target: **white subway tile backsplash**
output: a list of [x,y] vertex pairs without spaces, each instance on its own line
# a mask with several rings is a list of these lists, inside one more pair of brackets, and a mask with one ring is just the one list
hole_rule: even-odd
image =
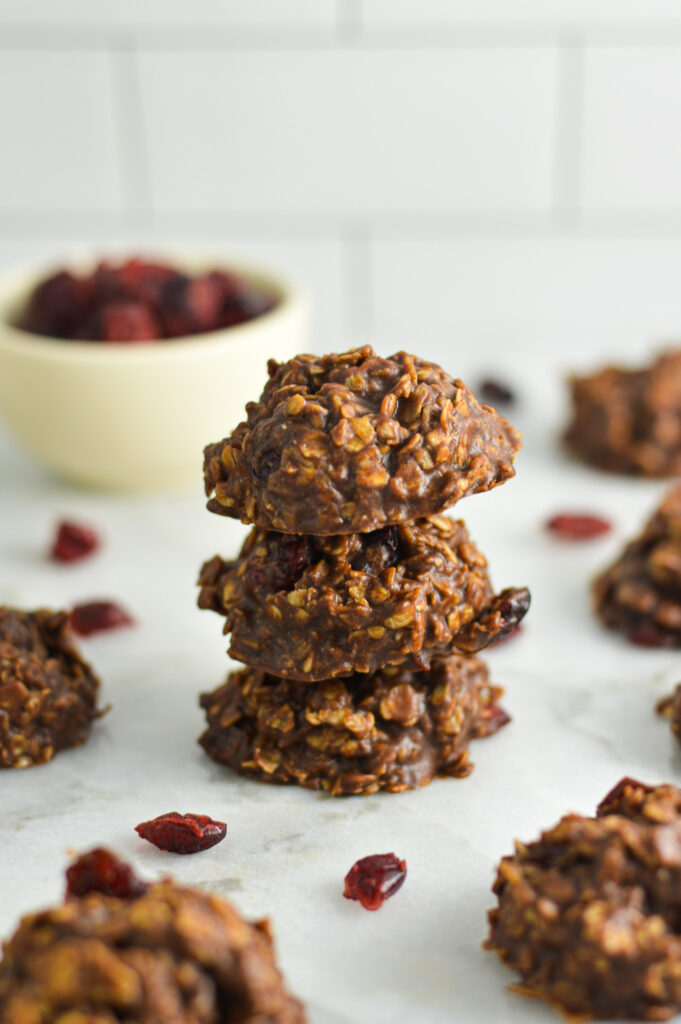
[[593,22],[611,21],[620,24],[639,24],[659,19],[681,21],[681,6],[677,0],[473,0],[368,0],[360,0],[363,22],[368,25],[446,24],[457,25],[476,24],[480,25],[545,23],[578,24],[586,26]]
[[585,63],[583,153],[583,205],[588,210],[657,210],[681,208],[681,47],[645,47],[595,48],[587,49]]
[[114,3],[106,0],[59,0],[58,4],[53,0],[2,0],[0,7],[0,22],[28,25],[112,25],[126,27],[188,25],[199,27],[208,25],[289,26],[298,24],[329,25],[334,24],[336,9],[335,0],[237,0],[192,0],[191,5],[184,0],[118,0]]
[[171,210],[270,211],[363,214],[379,211],[527,208],[538,212],[548,209],[551,199],[555,56],[553,48],[423,51],[340,50],[183,53],[142,52],[139,59],[153,198],[156,208]]
[[21,208],[40,209],[120,208],[124,200],[117,141],[111,71],[109,57],[101,52],[28,51],[3,51],[0,58],[0,123],[2,127],[2,156],[0,160],[0,210]]
[[499,328],[499,345],[504,345],[505,330],[531,323],[634,329],[650,335],[681,334],[681,289],[678,282],[681,263],[681,239],[612,238],[550,236],[534,238],[484,238],[425,240],[376,239],[371,247],[374,282],[374,328],[380,331],[407,332],[435,330],[463,324]]

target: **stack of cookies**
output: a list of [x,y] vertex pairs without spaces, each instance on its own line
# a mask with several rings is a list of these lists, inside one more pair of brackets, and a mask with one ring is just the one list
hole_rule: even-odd
[[514,474],[512,463],[520,442],[507,421],[439,367],[402,352],[384,360],[368,346],[339,355],[301,355],[284,364],[269,363],[269,378],[259,402],[248,403],[246,418],[229,438],[205,448],[205,479],[209,510],[253,524],[236,561],[212,558],[201,569],[199,606],[225,616],[231,656],[246,664],[215,691],[200,698],[209,724],[200,742],[213,759],[260,781],[297,784],[337,795],[397,791],[424,785],[437,775],[463,776],[469,773],[468,740],[491,734],[509,719],[497,704],[501,691],[490,683],[485,664],[471,655],[515,629],[529,607],[528,589],[509,589],[494,595],[484,557],[470,540],[465,525],[441,513],[461,498],[499,485]]

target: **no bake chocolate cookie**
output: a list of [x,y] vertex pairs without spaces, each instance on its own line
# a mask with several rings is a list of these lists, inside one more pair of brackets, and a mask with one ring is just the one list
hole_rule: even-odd
[[569,813],[535,842],[516,844],[516,854],[502,859],[494,887],[499,906],[489,913],[491,929],[486,948],[495,949],[505,962],[520,973],[523,984],[514,987],[519,993],[541,997],[576,1019],[631,1018],[662,1021],[681,1010],[681,790],[671,785],[649,786],[624,778],[599,805],[595,818]]
[[625,474],[661,477],[681,474],[681,350],[663,354],[647,367],[635,371],[609,366],[590,376],[573,377],[570,382],[573,409],[572,418],[565,434],[566,445],[582,460],[604,470]]
[[209,725],[199,742],[213,759],[246,776],[277,784],[296,783],[312,790],[327,789],[332,795],[369,794],[381,789],[396,792],[425,785],[438,775],[464,777],[473,769],[468,752],[468,741],[492,734],[510,720],[497,703],[503,691],[490,683],[486,666],[478,659],[453,656],[436,662],[429,673],[414,672],[405,668],[386,668],[370,676],[356,675],[346,679],[328,680],[312,687],[297,681],[277,679],[251,668],[231,673],[223,687],[201,697]]
[[681,485],[677,485],[669,492],[640,535],[628,544],[619,558],[595,580],[593,590],[595,611],[605,625],[622,631],[634,642],[652,646],[681,646]]
[[[118,1021],[171,1024],[304,1024],[305,1014],[299,1002],[287,993],[276,964],[266,923],[250,925],[226,902],[194,889],[179,886],[167,879],[148,887],[143,884],[123,898],[94,890],[66,900],[62,906],[24,917],[14,935],[5,943],[0,969],[0,1019],[6,1024],[113,1024]],[[89,859],[107,857],[107,851],[93,851]],[[109,863],[106,868],[115,873],[117,865]]]
[[410,667],[423,669],[452,648],[471,654],[513,630],[529,608],[529,593],[525,590],[508,590],[495,597],[489,581],[486,560],[470,540],[464,524],[444,516],[435,516],[412,523],[388,527],[372,533],[316,537],[285,534],[253,528],[235,562],[226,562],[217,557],[206,563],[201,571],[199,605],[227,616],[225,632],[231,632],[230,656],[277,676],[310,682],[359,672],[370,673],[385,665],[406,663]]
[[332,534],[363,532],[441,512],[466,495],[496,487],[514,474],[512,463],[520,441],[507,421],[489,406],[481,405],[462,381],[453,379],[437,366],[402,352],[383,360],[368,346],[338,355],[301,355],[283,364],[269,363],[270,378],[259,401],[247,404],[247,417],[228,438],[205,448],[205,485],[211,511],[286,533]]
[[58,751],[84,743],[88,738],[92,723],[99,715],[97,700],[100,683],[89,664],[83,659],[74,642],[68,625],[68,613],[45,610],[26,612],[0,606],[0,767],[20,768],[48,762]]

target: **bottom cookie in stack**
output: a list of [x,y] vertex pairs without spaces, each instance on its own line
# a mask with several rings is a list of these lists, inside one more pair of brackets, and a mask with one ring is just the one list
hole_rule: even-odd
[[486,664],[474,657],[451,656],[437,661],[427,673],[390,665],[370,675],[357,674],[312,685],[296,681],[276,678],[248,667],[230,674],[221,688],[200,697],[209,725],[199,741],[211,757],[243,775],[276,784],[296,783],[310,789],[326,789],[333,795],[371,794],[380,790],[398,792],[428,784],[436,776],[464,777],[473,770],[468,751],[469,740],[490,736],[510,720],[497,702],[504,691],[490,683]]

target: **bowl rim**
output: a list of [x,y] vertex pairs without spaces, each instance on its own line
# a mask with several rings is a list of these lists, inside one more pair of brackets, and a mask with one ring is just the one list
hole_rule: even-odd
[[309,296],[307,290],[297,282],[269,267],[214,254],[167,249],[160,251],[146,248],[139,253],[143,259],[164,261],[188,270],[221,269],[234,271],[273,293],[277,302],[271,309],[244,323],[201,333],[151,341],[102,343],[96,340],[78,340],[41,335],[26,330],[13,323],[10,318],[17,306],[43,278],[60,269],[69,269],[81,272],[92,269],[104,259],[116,260],[125,257],[125,253],[95,254],[49,261],[38,266],[24,263],[6,267],[0,274],[0,348],[38,358],[90,361],[94,364],[113,360],[120,361],[123,354],[135,361],[171,359],[177,356],[222,349],[226,346],[236,349],[256,339],[252,336],[276,326],[277,322],[309,309]]

